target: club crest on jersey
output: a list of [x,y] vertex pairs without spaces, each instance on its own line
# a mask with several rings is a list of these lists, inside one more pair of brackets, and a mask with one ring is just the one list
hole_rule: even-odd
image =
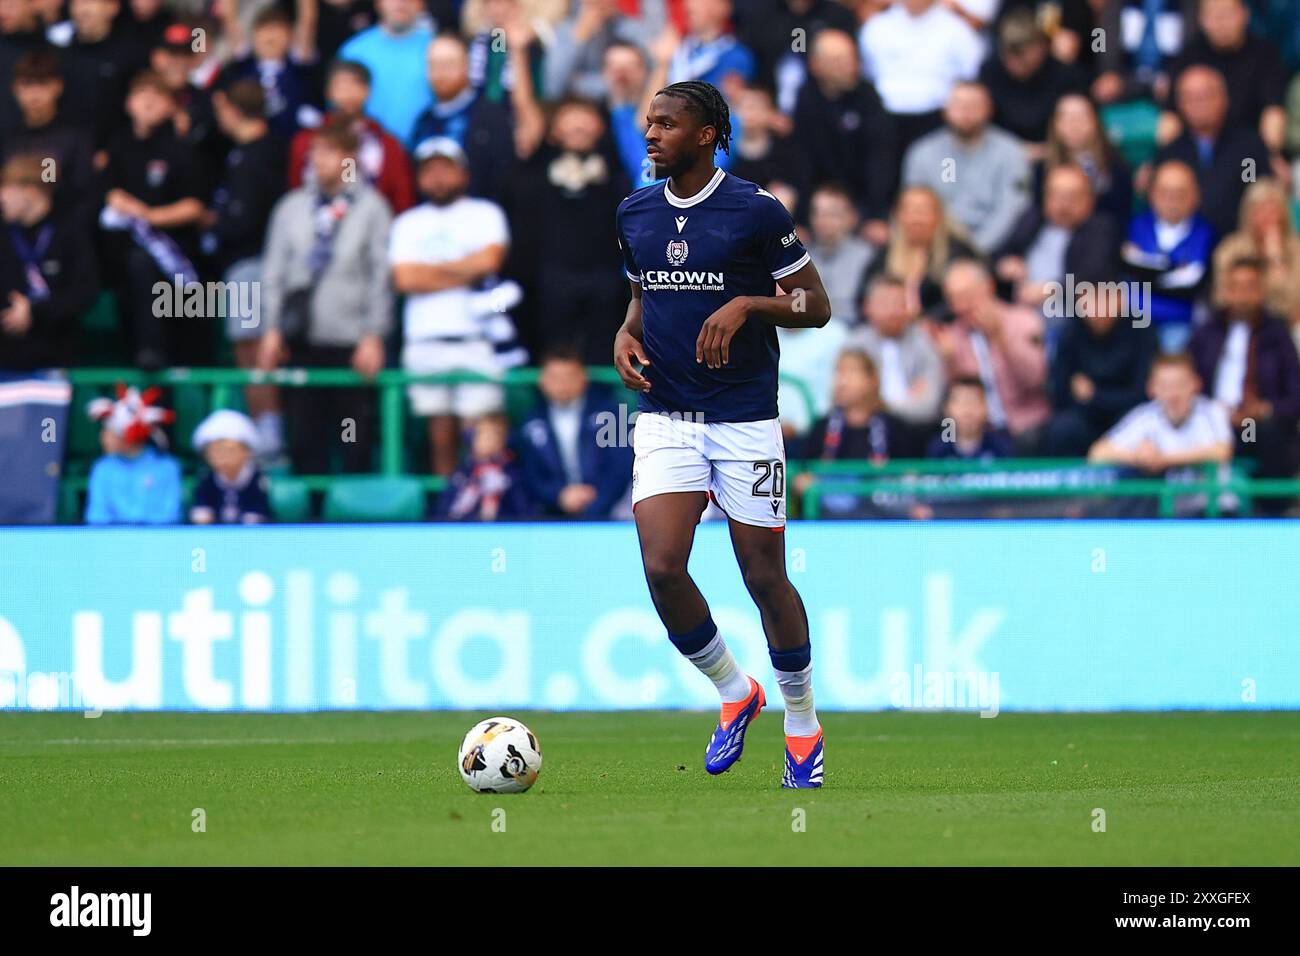
[[688,256],[689,250],[688,243],[684,240],[677,239],[669,241],[666,250],[666,258],[670,265],[683,265]]

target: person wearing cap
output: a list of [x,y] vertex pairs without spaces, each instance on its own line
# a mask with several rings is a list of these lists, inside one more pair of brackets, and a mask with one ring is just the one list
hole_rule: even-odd
[[[258,366],[269,371],[286,360],[296,367],[351,369],[369,380],[385,366],[384,341],[392,325],[393,300],[386,257],[392,214],[384,198],[358,174],[358,140],[351,128],[335,124],[319,130],[310,150],[315,175],[312,183],[286,193],[274,207],[264,249],[261,294],[262,320],[265,330],[259,349]],[[345,472],[371,472],[374,441],[375,393],[373,387],[288,389],[284,395],[291,459],[297,473],[320,474],[331,472],[331,455],[339,452]]]
[[256,524],[271,521],[271,511],[268,493],[269,482],[254,463],[259,441],[258,432],[251,419],[237,411],[222,409],[212,413],[200,423],[193,436],[193,446],[203,457],[209,469],[200,479],[195,489],[189,515],[192,524]]
[[[490,200],[466,197],[470,177],[464,150],[451,138],[435,137],[416,147],[417,185],[427,201],[396,218],[389,245],[389,261],[396,290],[404,296],[402,366],[411,373],[432,374],[457,370],[493,375],[498,367],[492,343],[487,337],[474,288],[500,271],[511,239],[503,210]],[[496,384],[478,382],[452,385],[415,384],[408,391],[414,414],[428,417],[433,473],[448,476],[456,467],[459,431],[463,422],[501,409],[504,395]]]
[[54,187],[43,174],[45,167],[39,155],[17,156],[6,162],[0,175],[0,201],[4,222],[0,235],[0,368],[8,370],[60,367],[76,363],[71,340],[79,316],[93,303],[98,291],[97,267],[91,235],[71,212],[57,212],[53,206]]
[[87,410],[90,417],[101,424],[100,441],[104,455],[95,462],[90,472],[85,517],[86,524],[178,524],[181,519],[181,473],[178,461],[164,450],[167,443],[161,426],[174,420],[173,412],[155,405],[160,390],[152,387],[143,392],[118,384],[116,399],[98,398],[89,403]]

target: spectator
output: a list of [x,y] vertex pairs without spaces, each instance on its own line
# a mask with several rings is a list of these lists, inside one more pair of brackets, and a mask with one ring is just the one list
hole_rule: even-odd
[[[1209,394],[1226,408],[1236,436],[1237,454],[1255,458],[1257,477],[1289,477],[1295,472],[1295,435],[1300,413],[1300,359],[1284,322],[1264,309],[1264,265],[1257,259],[1240,259],[1229,263],[1224,273],[1218,277],[1220,307],[1213,320],[1195,330],[1189,347],[1200,377],[1209,387]],[[1258,502],[1265,510],[1276,511],[1283,503],[1276,499]]]
[[1158,356],[1152,364],[1148,387],[1151,399],[1133,409],[1089,450],[1089,462],[1122,465],[1152,474],[1163,474],[1176,470],[1170,477],[1184,478],[1195,476],[1194,466],[1206,463],[1227,463],[1233,456],[1232,436],[1223,407],[1200,394],[1201,381],[1192,362],[1185,354]]
[[204,55],[197,52],[195,34],[187,24],[175,23],[167,27],[159,41],[150,54],[150,68],[158,74],[172,93],[177,107],[171,120],[177,136],[196,151],[196,158],[202,162],[202,171],[195,174],[207,178],[217,175],[224,165],[225,155],[231,144],[221,135],[212,105],[210,87],[201,75]]
[[1265,308],[1291,325],[1293,340],[1300,344],[1300,239],[1297,235],[1292,206],[1283,188],[1273,180],[1262,180],[1249,186],[1243,196],[1238,229],[1222,240],[1214,250],[1213,269],[1215,277],[1225,275],[1231,262],[1245,258],[1259,259],[1265,266]]
[[619,8],[617,0],[575,0],[575,15],[557,26],[545,57],[545,96],[553,100],[574,96],[595,100],[601,100],[606,92],[604,73],[606,52],[615,41],[643,47],[649,39],[642,19],[625,15]]
[[88,231],[72,212],[54,208],[54,187],[43,174],[45,165],[38,155],[12,157],[4,165],[0,178],[0,207],[6,227],[0,235],[0,368],[7,370],[32,370],[76,364],[77,350],[72,339],[78,317],[90,306],[98,292],[96,259]]
[[944,295],[954,319],[950,326],[938,328],[936,335],[949,380],[972,377],[982,384],[989,420],[993,426],[1010,433],[1023,453],[1035,449],[1050,412],[1046,391],[1047,367],[1042,316],[1034,310],[1000,301],[996,296],[993,277],[983,265],[971,260],[958,260],[948,269],[944,282]]
[[[269,370],[280,364],[286,354],[295,365],[310,368],[350,368],[370,379],[384,366],[384,341],[392,322],[392,295],[388,282],[386,247],[392,216],[380,193],[355,176],[358,139],[349,128],[336,124],[318,132],[311,149],[314,183],[289,192],[274,206],[263,259],[262,304],[265,331],[259,351],[259,367]],[[292,464],[300,474],[330,473],[332,450],[341,452],[343,471],[369,472],[372,458],[374,400],[372,388],[293,388],[285,396]]]
[[1178,352],[1184,349],[1191,335],[1195,307],[1206,285],[1213,246],[1213,231],[1197,211],[1199,195],[1195,172],[1183,162],[1169,161],[1156,168],[1150,192],[1150,208],[1133,219],[1129,226],[1128,237],[1121,250],[1123,260],[1138,280],[1152,283],[1148,306],[1163,352]]
[[539,385],[541,399],[520,428],[521,465],[524,483],[530,497],[544,515],[594,519],[607,519],[630,483],[632,455],[629,443],[609,440],[610,427],[620,421],[619,409],[607,388],[589,383],[582,357],[576,351],[552,350],[541,362]]
[[1048,132],[1043,161],[1036,165],[1033,195],[1041,198],[1046,174],[1060,165],[1077,165],[1089,176],[1098,211],[1108,213],[1116,223],[1127,221],[1132,213],[1133,201],[1132,172],[1123,158],[1110,142],[1093,102],[1082,94],[1066,94],[1058,100]]
[[796,197],[796,221],[804,221],[809,200],[809,179],[804,150],[790,133],[790,119],[776,109],[769,91],[759,86],[751,86],[741,90],[736,98],[735,125],[741,134],[733,140],[728,171],[741,178],[754,182],[775,193],[785,189],[793,190]]
[[1047,137],[1052,115],[1059,100],[1068,93],[1083,93],[1084,85],[1076,70],[1051,56],[1050,41],[1037,22],[1032,10],[1021,8],[1008,13],[998,27],[997,56],[988,60],[980,71],[980,80],[988,90],[995,108],[991,117],[995,124],[1028,144],[1030,157],[1038,158]]
[[898,0],[884,10],[868,18],[859,35],[864,76],[873,83],[896,125],[900,156],[918,138],[942,125],[941,109],[956,82],[975,79],[983,54],[983,45],[977,33],[958,15],[937,0]]
[[434,33],[422,16],[421,0],[376,0],[379,23],[355,35],[340,48],[339,58],[360,63],[369,69],[372,83],[366,112],[401,142],[409,141],[416,118],[433,100],[425,78],[427,49]]
[[527,517],[531,512],[520,470],[507,446],[509,427],[508,419],[502,413],[493,413],[479,418],[473,426],[470,449],[465,461],[450,477],[449,484],[440,499],[441,517],[454,521],[489,521]]
[[1200,187],[1202,214],[1219,235],[1226,235],[1234,227],[1245,186],[1244,171],[1255,170],[1255,175],[1266,175],[1270,167],[1267,147],[1252,129],[1227,125],[1228,94],[1222,75],[1206,66],[1190,66],[1181,73],[1176,88],[1177,105],[1183,126],[1183,131],[1156,154],[1156,165],[1171,159],[1180,160],[1196,170]]
[[615,41],[607,46],[603,62],[603,80],[606,92],[605,102],[613,141],[619,160],[634,190],[655,181],[654,167],[646,155],[644,118],[655,91],[664,85],[671,55],[661,41],[651,48],[650,56],[654,63],[654,74],[647,54],[634,44]]
[[43,50],[23,54],[14,65],[12,90],[21,114],[20,126],[4,141],[3,159],[21,155],[34,155],[52,160],[55,177],[55,204],[64,212],[85,223],[92,221],[96,200],[96,176],[92,163],[93,144],[85,129],[67,121],[59,114],[65,86],[58,58],[52,51]]
[[915,141],[904,158],[902,180],[904,186],[925,186],[937,195],[951,216],[965,227],[978,250],[986,255],[1001,247],[1029,203],[1029,166],[1019,142],[1013,136],[989,125],[993,106],[987,89],[978,83],[966,82],[955,84],[944,108],[945,126]]
[[753,81],[756,74],[756,61],[753,53],[737,39],[731,27],[733,9],[732,0],[684,0],[687,30],[671,62],[668,78],[669,83],[697,80],[708,82],[719,88],[727,99],[734,102],[742,86]]
[[879,393],[886,409],[912,426],[927,426],[937,420],[946,382],[942,360],[935,346],[916,318],[917,313],[909,307],[909,297],[905,283],[891,275],[879,275],[870,282],[863,306],[869,324],[852,331],[846,346],[868,353],[879,372]]
[[822,279],[830,300],[832,318],[846,327],[857,323],[857,308],[865,274],[875,254],[871,246],[856,235],[857,215],[851,194],[839,184],[829,183],[817,188],[812,195],[810,220],[811,236],[808,251]]
[[[776,106],[783,114],[790,115],[794,109],[807,74],[805,52],[823,29],[834,29],[852,37],[857,28],[857,19],[848,8],[835,0],[771,0],[763,4],[753,4],[739,29],[739,37],[756,55],[758,75],[774,85]],[[802,37],[803,46],[797,47],[793,40]]]
[[[1013,289],[1015,301],[1038,308],[1067,285],[1067,277],[1106,276],[1114,274],[1118,261],[1119,236],[1114,222],[1107,214],[1095,211],[1095,198],[1087,175],[1079,166],[1063,165],[1052,169],[1045,179],[1042,212],[1032,207],[1023,215],[996,260],[997,277]],[[1049,336],[1057,330],[1051,326]]]
[[[430,374],[465,371],[491,377],[497,370],[496,359],[481,317],[492,309],[475,290],[501,270],[511,238],[503,211],[490,200],[466,197],[469,176],[466,154],[452,139],[436,138],[423,142],[416,152],[418,186],[427,202],[401,215],[393,225],[388,258],[396,290],[404,296],[402,367],[411,373]],[[502,388],[489,382],[471,382],[452,385],[416,384],[408,388],[413,414],[428,418],[432,474],[450,475],[456,466],[461,419],[474,419],[499,410],[503,402]]]
[[462,7],[462,35],[469,38],[470,85],[490,102],[514,104],[518,109],[518,95],[525,90],[530,97],[545,89],[544,48],[539,38],[540,33],[551,34],[560,14],[566,12],[564,0],[466,0]]
[[[1199,32],[1191,37],[1170,67],[1170,78],[1176,85],[1182,71],[1193,65],[1207,66],[1224,77],[1228,93],[1227,126],[1236,128],[1255,129],[1272,154],[1279,154],[1284,144],[1286,119],[1283,101],[1287,76],[1277,45],[1270,36],[1253,36],[1248,33],[1251,12],[1243,0],[1199,0]],[[1168,114],[1167,120],[1177,124],[1176,115]]]
[[[887,410],[880,398],[880,379],[875,362],[869,353],[850,347],[841,353],[835,364],[833,392],[829,414],[815,422],[804,444],[801,458],[814,461],[857,461],[883,463],[894,457],[910,457],[916,452],[916,435],[906,424]],[[839,476],[817,476],[805,470],[795,477],[791,487],[797,496],[804,498],[815,482],[832,489]],[[823,494],[823,505],[832,514],[852,511],[859,503],[854,495]]]
[[593,102],[570,98],[560,103],[552,114],[547,139],[515,177],[510,192],[510,217],[520,243],[515,258],[530,288],[535,289],[538,326],[531,338],[547,351],[562,346],[574,348],[588,365],[608,365],[614,338],[627,310],[628,286],[621,272],[617,244],[592,242],[614,219],[620,202],[628,193],[631,185],[600,149],[606,133],[603,113]]
[[261,8],[253,19],[250,44],[239,18],[240,0],[224,0],[226,41],[234,48],[234,58],[223,70],[221,85],[243,79],[253,79],[259,82],[265,92],[266,118],[271,130],[286,143],[302,128],[318,125],[320,118],[320,83],[316,36],[318,17],[318,0],[296,0],[297,14],[296,19],[274,3]]
[[204,215],[207,184],[201,180],[196,152],[176,135],[173,122],[176,111],[176,97],[160,75],[147,70],[133,79],[126,101],[131,127],[117,135],[108,148],[109,161],[103,177],[107,190],[99,224],[104,230],[109,258],[109,274],[115,276],[125,328],[131,331],[137,367],[152,371],[170,364],[206,364],[210,359],[210,327],[206,321],[173,315],[169,318],[157,315],[155,285],[159,282],[187,286],[199,280],[193,263],[198,251],[198,228]]
[[956,459],[985,462],[1008,457],[1012,455],[1012,442],[1006,433],[990,421],[986,387],[979,377],[962,376],[951,380],[944,406],[944,426],[940,433],[932,437],[926,449],[926,457],[932,459]]
[[898,153],[895,131],[875,88],[861,77],[858,57],[851,36],[832,28],[819,33],[810,47],[809,70],[813,82],[803,84],[794,115],[794,137],[804,150],[810,181],[815,184],[833,181],[843,184],[853,195],[864,220],[864,238],[882,246],[888,238],[887,220],[897,175]]
[[176,14],[165,6],[162,0],[128,0],[121,24],[122,28],[132,35],[144,49],[153,49],[161,40],[165,29],[176,21]]
[[1125,297],[1127,286],[1119,285],[1116,296],[1086,289],[1078,298],[1070,318],[1065,323],[1050,367],[1049,392],[1054,412],[1045,432],[1043,453],[1056,457],[1083,457],[1095,441],[1144,398],[1144,387],[1157,346],[1153,330],[1122,317],[1131,313]]
[[272,519],[268,492],[269,484],[255,463],[254,456],[259,444],[258,432],[252,420],[241,413],[230,410],[218,410],[207,416],[194,432],[192,445],[202,456],[208,467],[195,488],[188,519],[194,524],[258,524],[268,522]]
[[116,26],[122,18],[120,0],[71,0],[68,7],[71,18],[64,28],[50,31],[57,46],[62,47],[61,60],[68,95],[64,104],[65,118],[77,126],[90,132],[97,146],[105,144],[124,123],[122,108],[130,79],[148,64],[148,51],[129,32]]
[[[424,110],[415,121],[410,142],[411,151],[429,139],[445,137],[453,140],[466,152],[471,173],[470,190],[472,195],[499,200],[506,187],[509,175],[517,160],[517,143],[514,132],[515,119],[508,104],[491,100],[470,84],[468,50],[463,40],[453,35],[440,35],[428,47],[428,84],[433,93],[434,103]],[[530,106],[527,111],[531,118],[538,112]]]
[[[224,175],[213,196],[211,207],[204,213],[202,244],[211,264],[211,271],[236,291],[227,297],[225,332],[233,347],[236,367],[247,369],[255,368],[263,333],[262,316],[253,312],[251,290],[261,287],[262,247],[274,205],[284,192],[284,144],[270,132],[265,116],[265,94],[257,81],[245,78],[214,94],[215,115],[223,132],[234,144],[227,157]],[[272,459],[283,450],[283,429],[278,389],[270,384],[246,385],[245,402],[261,436],[260,446],[264,455]]]
[[855,235],[857,214],[848,192],[836,184],[825,184],[812,194],[811,238],[807,248],[822,278],[830,300],[832,316],[827,325],[819,329],[776,328],[781,358],[781,377],[797,379],[807,391],[785,383],[779,393],[781,423],[787,439],[807,431],[813,420],[828,413],[835,359],[841,350],[852,326],[858,321],[858,297],[861,291],[867,266],[874,254],[869,244]]
[[1100,36],[1115,38],[1117,42],[1106,43],[1095,59],[1097,74],[1091,88],[1092,98],[1101,105],[1137,98],[1163,99],[1168,89],[1168,68],[1181,51],[1185,38],[1195,36],[1197,0],[1100,0],[1100,13],[1096,28],[1101,31]]
[[[321,62],[329,63],[335,60],[341,47],[354,35],[372,27],[376,21],[375,0],[323,0],[319,7],[319,20],[317,32],[317,47]],[[426,2],[425,8],[441,12],[445,5],[439,2]],[[447,18],[440,12],[435,15],[439,23],[446,22]]]
[[979,254],[966,238],[964,229],[949,219],[940,198],[929,187],[913,186],[902,190],[897,201],[887,247],[872,262],[868,270],[868,281],[883,273],[901,280],[907,287],[912,310],[931,314],[942,306],[942,281],[949,264],[958,258],[975,258]]
[[[338,123],[350,127],[358,136],[358,171],[367,182],[379,191],[396,215],[415,205],[415,190],[410,162],[401,144],[376,121],[364,115],[364,108],[370,94],[370,72],[363,64],[347,61],[335,61],[328,72],[326,97],[331,110],[324,120],[325,125]],[[315,130],[305,128],[295,135],[290,146],[288,186],[297,189],[313,173],[309,157]]]
[[99,525],[119,524],[136,525],[178,524],[181,519],[181,472],[177,460],[165,452],[166,438],[160,426],[173,420],[173,413],[154,404],[159,394],[157,387],[142,392],[118,385],[116,401],[100,397],[87,405],[90,417],[101,424],[100,439],[103,456],[96,461],[90,472],[85,517],[86,524]]

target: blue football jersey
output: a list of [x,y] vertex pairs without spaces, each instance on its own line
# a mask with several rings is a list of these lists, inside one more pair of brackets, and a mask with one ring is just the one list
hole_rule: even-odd
[[776,419],[779,346],[774,326],[752,316],[740,327],[730,345],[728,363],[716,370],[696,361],[696,343],[701,327],[710,315],[733,297],[776,295],[776,281],[801,269],[810,258],[797,236],[791,217],[779,200],[753,183],[718,169],[706,187],[688,200],[670,194],[666,181],[638,190],[621,202],[617,215],[618,236],[627,277],[641,286],[645,351],[651,365],[642,372],[652,387],[639,395],[639,410],[682,413],[707,422],[743,422]]

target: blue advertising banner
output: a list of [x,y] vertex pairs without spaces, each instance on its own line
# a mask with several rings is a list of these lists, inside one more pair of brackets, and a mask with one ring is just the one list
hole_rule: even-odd
[[[714,690],[669,644],[647,595],[634,530],[629,524],[543,524],[121,529],[58,528],[0,531],[0,707],[24,709],[302,710],[391,708],[584,709],[714,707]],[[1300,601],[1294,596],[1300,525],[1293,522],[1047,522],[791,523],[787,537],[789,567],[811,620],[819,709],[963,709],[991,716],[1002,710],[1237,709],[1300,708]],[[735,565],[725,527],[707,523],[699,529],[691,567],[741,665],[766,684],[772,704],[780,706],[759,621]]]

